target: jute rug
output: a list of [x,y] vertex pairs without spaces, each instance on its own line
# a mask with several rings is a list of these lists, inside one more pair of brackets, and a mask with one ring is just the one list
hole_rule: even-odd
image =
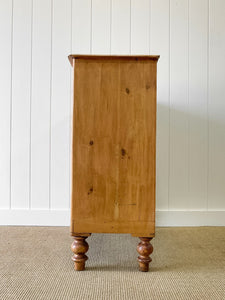
[[97,299],[184,299],[220,299],[225,300],[225,227],[173,228],[157,228],[156,237],[153,241],[154,250],[149,273],[142,273],[138,271],[137,255],[136,248],[138,240],[130,235],[94,234],[87,239],[90,247],[88,253],[89,259],[86,264],[86,272],[74,272],[71,257],[72,253],[70,247],[73,239],[69,236],[69,227],[0,227],[0,299],[83,299]]

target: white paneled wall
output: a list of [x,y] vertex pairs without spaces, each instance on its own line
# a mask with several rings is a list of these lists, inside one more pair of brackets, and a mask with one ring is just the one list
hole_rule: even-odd
[[69,53],[90,54],[157,54],[161,55],[158,66],[157,148],[157,225],[225,225],[225,23],[225,0],[19,0],[0,0],[0,205],[0,224],[39,225],[68,225],[70,213],[71,167],[71,124],[72,102],[71,69],[67,57]]

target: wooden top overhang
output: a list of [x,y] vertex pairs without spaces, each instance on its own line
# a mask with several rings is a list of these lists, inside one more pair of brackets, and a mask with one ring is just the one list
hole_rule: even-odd
[[72,54],[68,56],[68,58],[72,66],[73,66],[73,59],[109,59],[116,60],[120,59],[131,60],[151,60],[158,61],[158,60],[160,56],[158,55],[84,55],[76,54]]

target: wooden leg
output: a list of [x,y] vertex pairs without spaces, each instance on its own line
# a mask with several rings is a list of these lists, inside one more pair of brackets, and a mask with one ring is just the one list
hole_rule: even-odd
[[138,257],[139,266],[139,270],[143,272],[148,272],[149,268],[149,264],[152,260],[149,256],[153,251],[153,247],[150,242],[152,239],[153,238],[145,237],[140,237],[141,242],[138,244],[137,249],[137,250],[140,255]]
[[71,246],[72,251],[74,252],[72,259],[74,262],[74,266],[75,270],[80,271],[85,270],[85,261],[89,258],[84,254],[88,251],[89,247],[88,243],[85,241],[88,236],[74,236],[74,241]]

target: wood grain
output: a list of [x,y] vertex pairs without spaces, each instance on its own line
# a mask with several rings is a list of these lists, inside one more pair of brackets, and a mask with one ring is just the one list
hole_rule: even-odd
[[72,259],[74,262],[74,267],[76,271],[81,271],[85,270],[85,263],[88,258],[86,254],[84,254],[88,251],[89,247],[88,243],[86,242],[87,236],[83,236],[79,235],[78,236],[74,236],[74,241],[71,246],[71,250],[72,250],[74,254],[72,258]]
[[73,141],[73,166],[71,224],[71,235],[75,232],[118,232],[154,236],[155,216],[155,155],[156,121],[156,59],[151,57],[138,57],[137,59],[125,57],[94,58],[85,56],[75,60],[74,69],[74,106]]
[[153,238],[140,237],[141,242],[138,244],[137,249],[137,250],[139,254],[138,258],[139,266],[139,270],[143,272],[148,272],[149,268],[149,264],[152,260],[149,256],[153,251],[153,247],[150,242],[152,239]]

